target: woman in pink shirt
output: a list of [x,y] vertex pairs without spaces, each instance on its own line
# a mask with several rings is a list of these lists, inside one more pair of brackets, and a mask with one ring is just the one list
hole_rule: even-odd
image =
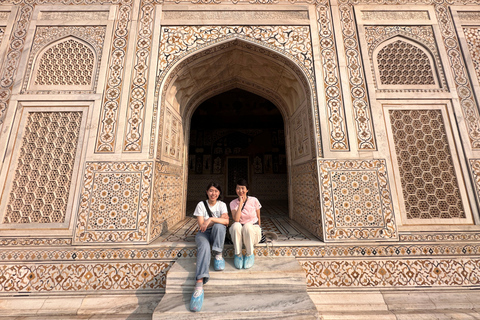
[[[261,239],[261,226],[260,211],[261,205],[257,198],[248,195],[249,186],[247,181],[244,179],[237,180],[236,191],[238,198],[230,202],[230,207],[234,222],[229,229],[234,248],[234,266],[239,269],[245,268],[246,269],[251,268],[254,264],[254,245],[259,243]],[[245,245],[247,256],[242,256],[242,246]]]

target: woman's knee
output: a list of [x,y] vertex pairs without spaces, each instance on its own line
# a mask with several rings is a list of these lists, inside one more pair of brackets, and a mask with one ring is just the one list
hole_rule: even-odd
[[238,222],[234,222],[231,226],[230,229],[231,233],[233,231],[237,231],[242,230],[242,224]]

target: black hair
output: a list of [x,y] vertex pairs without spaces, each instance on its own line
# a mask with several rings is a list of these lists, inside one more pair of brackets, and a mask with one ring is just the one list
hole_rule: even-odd
[[[217,199],[217,200],[221,200],[223,195],[222,189],[218,183],[212,181],[207,185],[206,192],[210,189],[212,187],[213,187],[219,190],[220,193]],[[206,197],[208,200],[208,194],[206,193]]]
[[238,179],[236,185],[243,186],[245,186],[247,190],[251,189],[249,187],[249,185],[246,179],[242,178],[240,179]]

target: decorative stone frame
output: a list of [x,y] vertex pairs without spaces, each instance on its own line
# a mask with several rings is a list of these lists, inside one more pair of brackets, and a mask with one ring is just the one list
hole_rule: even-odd
[[[0,203],[1,216],[0,227],[4,236],[16,235],[33,236],[67,236],[72,234],[72,226],[76,209],[75,204],[78,197],[78,191],[81,181],[79,173],[81,165],[86,153],[86,139],[88,135],[87,124],[91,116],[91,111],[93,106],[93,102],[58,102],[52,101],[39,103],[39,102],[22,101],[17,103],[17,110],[12,131],[17,132],[17,135],[11,137],[7,144],[7,150],[6,157],[8,165],[3,167],[1,172],[0,179],[5,182]],[[23,141],[22,136],[24,132],[29,112],[80,112],[82,113],[78,139],[76,147],[75,158],[71,175],[70,183],[66,197],[67,208],[64,213],[65,218],[63,223],[13,223],[7,224],[3,223],[5,213],[12,186],[12,182],[20,155],[20,151]]]
[[[454,133],[456,129],[451,119],[455,119],[454,118],[449,101],[438,101],[424,104],[393,102],[383,103],[382,107],[390,153],[393,165],[394,178],[396,189],[398,190],[397,195],[399,204],[401,221],[404,230],[422,229],[421,225],[430,225],[429,230],[432,230],[432,226],[437,225],[451,226],[454,225],[473,225],[473,219],[469,192],[466,188],[464,177],[465,172],[462,168],[462,164],[459,159],[456,138]],[[406,213],[405,200],[402,191],[401,177],[399,172],[397,154],[395,150],[395,146],[389,112],[391,110],[427,110],[440,110],[444,121],[444,125],[455,173],[465,214],[466,218],[458,218],[412,219],[408,219]]]

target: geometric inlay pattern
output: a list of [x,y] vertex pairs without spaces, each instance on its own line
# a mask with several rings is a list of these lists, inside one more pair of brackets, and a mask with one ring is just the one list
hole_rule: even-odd
[[[368,52],[371,62],[373,79],[379,92],[397,92],[403,89],[397,88],[386,89],[378,88],[380,85],[394,85],[399,84],[410,85],[407,91],[447,91],[448,87],[446,81],[432,26],[400,26],[365,26],[365,38],[367,42]],[[417,84],[430,86],[425,88],[419,88],[411,87]],[[395,60],[395,55],[398,55],[398,60]],[[381,50],[376,52],[377,48],[381,48]],[[378,76],[375,68],[378,68]],[[437,75],[439,83],[437,85]]]
[[339,67],[334,35],[333,28],[333,23],[331,15],[331,9],[327,1],[326,5],[317,4],[317,24],[319,29],[320,49],[321,57],[324,73],[324,82],[327,108],[330,130],[330,148],[333,150],[341,150],[348,151],[349,145],[346,127],[342,91],[340,83]]
[[465,214],[448,141],[443,117],[441,110],[393,110],[389,111],[399,170],[407,219],[440,219],[465,218]]
[[85,169],[84,184],[75,234],[75,241],[89,243],[120,243],[145,242],[147,238],[147,229],[150,200],[150,194],[153,172],[151,162],[88,162]]
[[468,47],[471,58],[474,65],[475,70],[478,81],[480,81],[480,28],[476,27],[463,27],[465,37]]
[[347,288],[355,287],[360,288],[387,287],[396,288],[400,287],[449,286],[459,286],[480,285],[480,259],[476,258],[458,259],[425,259],[403,260],[392,259],[370,260],[351,260],[319,261],[300,261],[307,274],[307,285],[308,289],[323,288]]
[[380,50],[377,55],[378,69],[380,76],[380,82],[384,85],[430,85],[435,84],[435,80],[432,71],[429,58],[422,49],[404,41],[398,40],[387,45]]
[[14,265],[6,264],[0,265],[0,291],[5,293],[24,292],[46,293],[59,292],[100,292],[105,291],[112,292],[116,291],[120,292],[137,290],[144,291],[157,291],[165,287],[166,281],[166,274],[170,267],[171,262],[147,262],[143,262],[87,263],[77,264],[73,263],[25,264]]
[[320,161],[319,166],[321,181],[322,205],[324,209],[324,221],[325,240],[352,240],[393,239],[398,238],[392,204],[385,160],[347,160],[345,161]]
[[480,199],[480,159],[470,159],[470,163],[472,176],[474,180],[474,183],[476,191],[477,197],[477,201],[479,201]]
[[29,112],[23,136],[9,198],[3,223],[7,224],[16,223],[64,223],[65,219],[74,164],[76,157],[77,144],[79,136],[82,117],[82,112]]
[[40,60],[38,69],[35,81],[35,85],[80,85],[90,85],[92,81],[92,76],[95,59],[95,54],[88,46],[76,40],[70,39],[59,43],[45,51]]
[[[22,93],[35,93],[48,91],[50,93],[77,93],[92,92],[97,81],[100,68],[97,68],[101,60],[106,30],[106,26],[52,26],[50,27],[37,27],[29,56],[27,71],[22,86]],[[32,79],[29,84],[30,73],[32,73]]]

